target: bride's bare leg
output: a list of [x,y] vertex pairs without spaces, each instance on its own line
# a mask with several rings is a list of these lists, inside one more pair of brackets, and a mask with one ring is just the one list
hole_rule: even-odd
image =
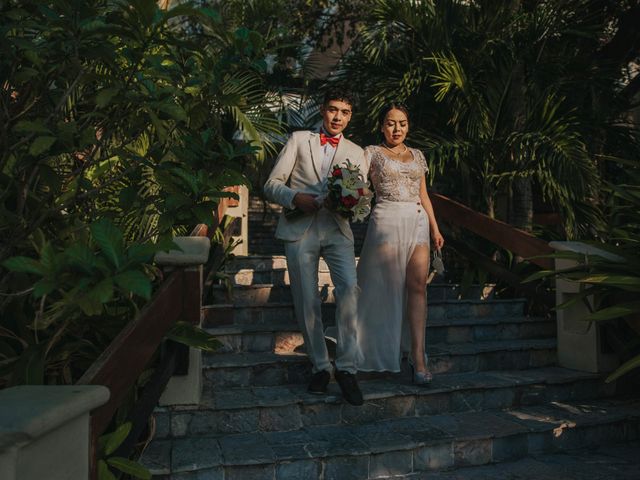
[[411,335],[412,354],[414,366],[417,372],[426,372],[427,368],[425,360],[426,297],[426,289],[429,264],[429,247],[425,245],[416,246],[407,266],[406,284],[407,292],[407,313]]

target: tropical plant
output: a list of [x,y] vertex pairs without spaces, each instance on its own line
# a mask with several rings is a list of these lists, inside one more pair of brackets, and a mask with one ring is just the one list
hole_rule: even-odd
[[[622,87],[628,56],[619,58],[607,50],[608,41],[618,40],[611,26],[624,12],[636,14],[634,5],[582,0],[527,2],[374,0],[350,54],[344,59],[340,81],[357,84],[366,104],[365,112],[354,120],[362,129],[371,127],[382,105],[393,100],[407,103],[412,114],[411,140],[426,150],[433,171],[441,173],[440,187],[472,206],[527,230],[532,227],[534,193],[562,213],[567,235],[573,237],[603,225],[598,209],[601,170],[596,160],[603,155],[637,152],[628,124],[621,124],[620,118],[632,105]],[[605,104],[603,98],[614,99]]]
[[114,454],[127,437],[131,429],[132,424],[127,422],[120,425],[113,432],[103,435],[99,438],[97,449],[97,472],[98,480],[116,480],[118,477],[112,472],[126,474],[132,478],[147,480],[151,479],[151,473],[144,467],[138,463],[123,457],[118,456]]
[[[182,4],[165,11],[152,0],[104,1],[54,0],[46,3],[14,0],[0,3],[0,232],[3,238],[0,253],[0,386],[21,383],[73,383],[151,294],[156,273],[150,264],[154,251],[169,246],[172,235],[200,222],[209,224],[220,197],[233,196],[222,188],[246,182],[239,168],[243,159],[263,155],[269,148],[269,136],[280,134],[266,87],[265,42],[262,35],[246,27],[228,26],[218,9]],[[200,332],[194,332],[194,342],[207,346]],[[174,333],[177,340],[186,338],[184,326]]]
[[606,196],[606,217],[608,221],[607,228],[600,233],[598,241],[585,242],[593,248],[592,253],[586,254],[570,252],[559,252],[551,256],[571,261],[572,266],[552,271],[542,271],[530,276],[525,282],[547,277],[558,278],[579,284],[579,292],[557,307],[562,310],[581,301],[591,313],[583,319],[623,331],[623,335],[615,335],[622,344],[618,352],[624,363],[606,379],[612,381],[629,372],[640,367],[640,301],[638,296],[640,292],[640,190],[640,175],[637,162],[624,162],[624,179],[618,184],[608,184],[604,192]]

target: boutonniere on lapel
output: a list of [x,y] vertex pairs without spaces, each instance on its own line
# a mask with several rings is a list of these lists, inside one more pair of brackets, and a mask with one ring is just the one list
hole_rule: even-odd
[[370,212],[370,205],[373,194],[369,188],[369,184],[360,170],[359,167],[351,163],[348,158],[341,166],[337,165],[333,166],[328,178],[328,192],[323,204],[329,209],[354,222],[362,222]]

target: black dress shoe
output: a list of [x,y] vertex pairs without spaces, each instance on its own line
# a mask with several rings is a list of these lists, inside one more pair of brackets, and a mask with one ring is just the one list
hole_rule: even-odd
[[348,403],[355,406],[359,406],[363,404],[363,397],[357,382],[356,375],[345,371],[336,370],[334,375],[337,382],[341,389],[343,396]]
[[318,394],[322,394],[326,393],[328,384],[330,380],[330,374],[327,370],[323,370],[313,374],[310,382],[308,388],[308,393]]

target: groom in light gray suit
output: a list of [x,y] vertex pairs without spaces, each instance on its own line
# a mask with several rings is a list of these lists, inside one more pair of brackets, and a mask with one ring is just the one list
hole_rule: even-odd
[[348,160],[359,167],[365,178],[369,169],[362,149],[341,134],[351,119],[353,100],[345,91],[334,90],[326,93],[321,110],[323,125],[320,132],[304,131],[294,132],[282,150],[264,187],[266,198],[286,208],[280,217],[275,236],[284,242],[295,312],[303,334],[307,351],[313,366],[313,373],[308,389],[311,393],[322,394],[326,392],[332,369],[325,341],[318,284],[318,265],[321,256],[326,260],[335,289],[336,307],[337,347],[334,375],[346,400],[353,405],[362,405],[363,399],[356,378],[357,334],[357,299],[358,293],[353,235],[347,219],[324,208],[321,200],[327,192],[327,179],[332,166],[341,164]]

